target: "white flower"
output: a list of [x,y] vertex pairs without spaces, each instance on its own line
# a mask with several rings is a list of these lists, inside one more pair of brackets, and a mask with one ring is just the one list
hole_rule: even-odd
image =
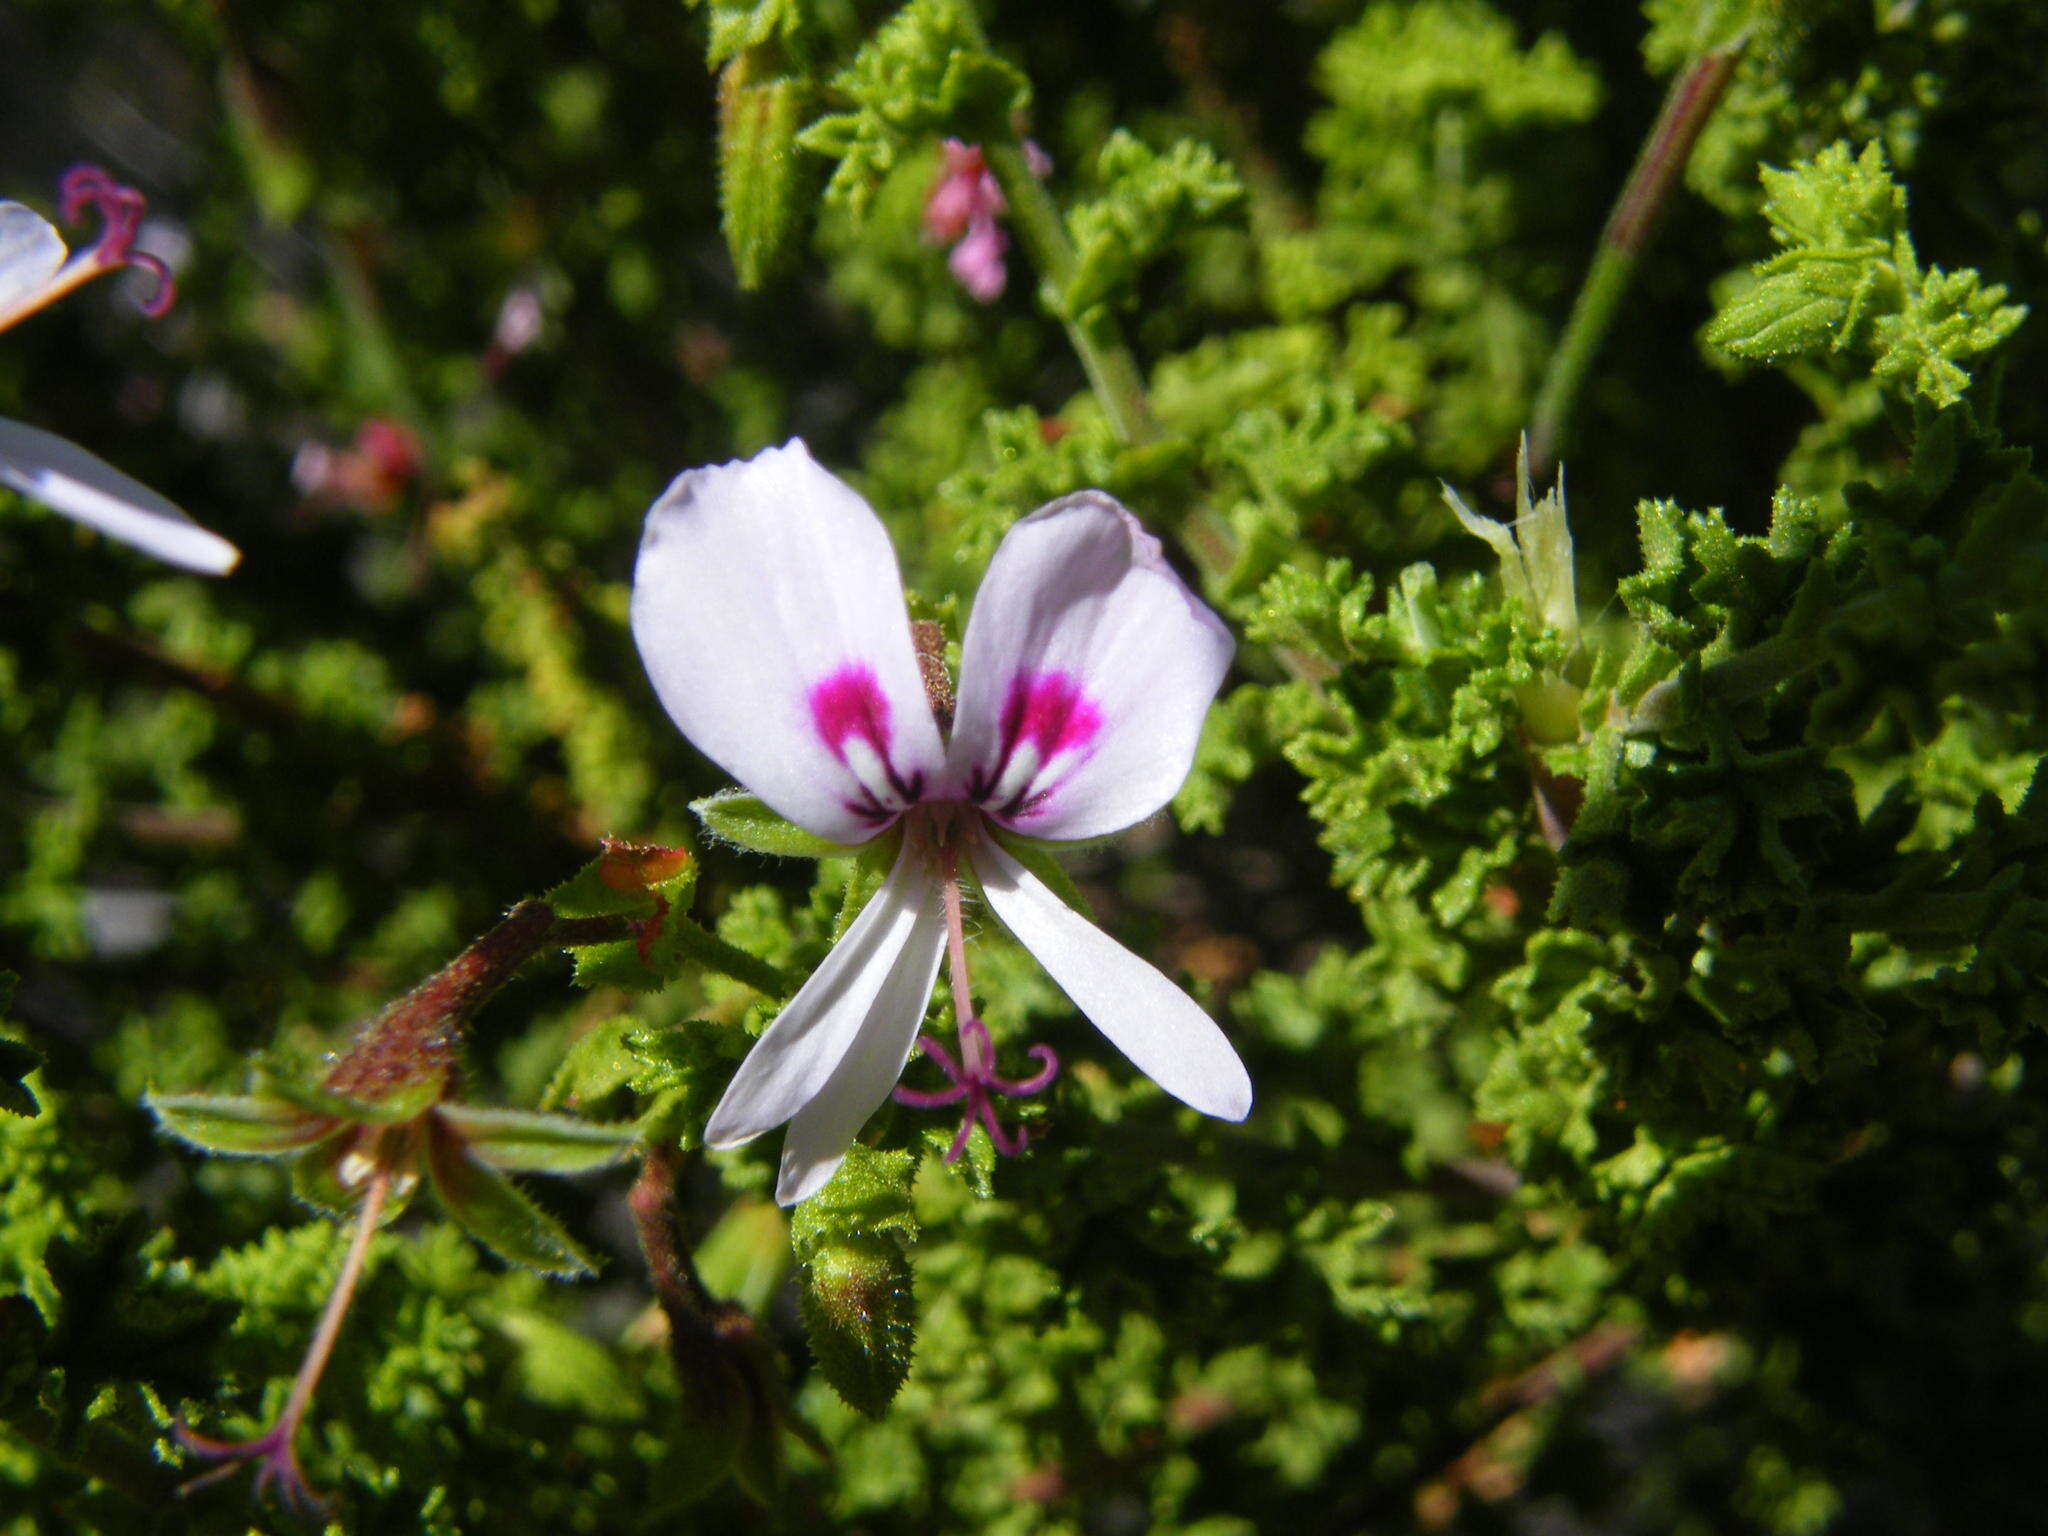
[[1206,1114],[1241,1121],[1251,1106],[1250,1078],[1220,1029],[1182,990],[1072,910],[991,836],[991,829],[1057,842],[1102,837],[1159,811],[1186,777],[1203,719],[1234,652],[1229,632],[1168,567],[1155,540],[1111,497],[1092,490],[1064,497],[1018,521],[996,552],[967,624],[951,740],[943,739],[921,678],[895,558],[882,524],[863,500],[794,441],[749,460],[683,473],[650,511],[638,559],[631,611],[633,632],[662,703],[688,738],[780,815],[822,838],[853,846],[901,824],[903,847],[883,887],[752,1049],[708,1122],[706,1144],[730,1148],[789,1121],[776,1197],[787,1205],[818,1191],[903,1071],[945,952],[965,1047],[973,1020],[960,922],[960,876],[972,874],[992,911],[1108,1038],[1166,1091]]
[[[206,574],[226,574],[240,559],[233,544],[201,527],[170,501],[65,439],[18,422],[0,419],[0,484],[171,564]],[[102,236],[92,245],[73,256],[52,224],[22,204],[0,200],[0,331],[7,328],[103,273],[137,265],[155,276],[158,286],[148,309],[153,315],[169,304],[172,288],[162,263],[132,246],[143,209],[141,194],[115,183],[95,167],[81,165],[65,176],[61,195],[67,220],[95,210],[103,219]]]

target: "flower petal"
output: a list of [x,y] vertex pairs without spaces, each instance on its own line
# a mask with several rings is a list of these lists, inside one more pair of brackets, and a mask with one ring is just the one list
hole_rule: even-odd
[[[720,1149],[735,1147],[792,1118],[824,1090],[849,1054],[858,1050],[868,1018],[895,999],[889,988],[907,954],[930,947],[929,931],[942,931],[938,889],[922,858],[906,850],[898,859],[888,878],[827,956],[753,1046],[705,1126],[705,1144]],[[936,948],[924,972],[924,992],[909,1010],[912,1033],[928,998],[936,965]]]
[[241,554],[233,544],[197,524],[170,501],[62,437],[16,422],[0,420],[0,483],[64,515],[171,564],[207,575],[224,575],[238,563]]
[[966,626],[950,766],[955,782],[1001,824],[1036,838],[1082,839],[1120,830],[1155,812],[1176,792],[1190,768],[1203,719],[1229,665],[1235,644],[1223,625],[1166,564],[1157,541],[1106,493],[1088,490],[1054,502],[1016,523],[997,550]]
[[64,264],[69,251],[54,226],[26,206],[16,202],[0,200],[0,326],[4,326],[19,313],[32,306],[33,299],[44,290]]
[[776,1191],[778,1204],[793,1205],[817,1192],[831,1179],[862,1126],[889,1095],[903,1071],[922,1025],[945,944],[944,912],[934,898],[921,909],[909,937],[868,1010],[856,1040],[815,1096],[793,1116],[785,1141]]
[[1252,1103],[1251,1083],[1243,1064],[1217,1024],[1180,987],[1076,913],[991,839],[982,835],[970,855],[989,907],[1079,1008],[1140,1069],[1170,1094],[1204,1113],[1232,1121],[1244,1120]]
[[886,531],[859,494],[814,463],[800,439],[750,459],[686,472],[670,486],[648,516],[638,559],[631,610],[633,633],[662,704],[689,739],[777,813],[818,836],[843,844],[862,843],[891,821],[942,770],[943,752],[913,651],[901,582]]

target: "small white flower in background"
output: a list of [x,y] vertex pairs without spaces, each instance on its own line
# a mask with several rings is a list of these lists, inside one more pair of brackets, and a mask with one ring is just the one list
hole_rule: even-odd
[[[170,501],[63,438],[18,422],[0,419],[0,483],[66,516],[172,564],[206,574],[226,574],[240,559],[233,544],[201,527]],[[132,266],[150,273],[157,285],[144,311],[155,317],[168,309],[175,290],[162,261],[133,247],[145,203],[140,193],[116,183],[95,166],[78,166],[66,174],[59,190],[63,216],[71,223],[94,211],[103,220],[100,239],[73,255],[53,225],[22,204],[0,200],[0,330],[4,330],[98,276]]]
[[788,1121],[776,1198],[791,1205],[825,1185],[868,1116],[889,1096],[914,1047],[942,954],[949,954],[961,1060],[926,1042],[960,1093],[905,1094],[905,1103],[962,1102],[969,1118],[995,1124],[988,1094],[1030,1092],[1050,1077],[1050,1066],[1025,1084],[997,1079],[986,1030],[973,1012],[961,916],[961,877],[973,877],[992,911],[1111,1042],[1169,1093],[1210,1116],[1241,1121],[1252,1104],[1249,1076],[1219,1027],[1178,987],[1071,909],[993,835],[1062,842],[1098,838],[1151,816],[1177,791],[1191,765],[1202,722],[1233,655],[1229,632],[1168,567],[1155,540],[1113,498],[1095,490],[1064,497],[1018,521],[996,551],[966,627],[951,739],[943,739],[921,675],[896,562],[883,525],[864,501],[793,442],[752,459],[683,473],[650,511],[638,559],[631,610],[633,632],[662,703],[688,738],[783,818],[832,843],[855,846],[900,826],[902,848],[883,887],[753,1047],[708,1122],[706,1144],[731,1148]]

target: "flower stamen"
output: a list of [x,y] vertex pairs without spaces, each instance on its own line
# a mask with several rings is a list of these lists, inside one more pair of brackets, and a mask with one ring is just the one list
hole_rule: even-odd
[[943,1161],[955,1164],[964,1153],[977,1122],[985,1128],[996,1151],[1003,1156],[1019,1156],[1030,1141],[1027,1127],[1005,1128],[998,1117],[993,1096],[1028,1097],[1044,1090],[1056,1078],[1060,1065],[1052,1048],[1041,1043],[1030,1047],[1029,1055],[1040,1064],[1038,1071],[1020,1080],[1005,1079],[995,1074],[996,1054],[985,1023],[974,1013],[966,958],[963,909],[955,849],[943,839],[939,845],[949,961],[949,977],[958,1025],[959,1054],[957,1058],[932,1036],[920,1035],[918,1045],[949,1080],[949,1087],[928,1092],[899,1085],[892,1091],[894,1100],[908,1108],[931,1109],[964,1103],[960,1127]]

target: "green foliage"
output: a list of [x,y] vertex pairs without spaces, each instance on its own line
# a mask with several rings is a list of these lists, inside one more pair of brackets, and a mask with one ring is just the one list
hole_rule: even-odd
[[952,135],[972,142],[1007,136],[1012,115],[1021,112],[1029,100],[1029,83],[1017,69],[988,50],[968,0],[913,0],[879,28],[831,84],[834,93],[849,103],[849,109],[819,118],[798,137],[802,147],[836,160],[824,198],[861,214],[869,207],[878,183],[910,145],[935,136]]
[[1242,183],[1208,148],[1183,139],[1161,155],[1128,133],[1117,132],[1104,143],[1095,170],[1103,189],[1096,197],[1075,207],[1067,218],[1076,262],[1059,301],[1065,313],[1079,318],[1099,306],[1129,305],[1133,298],[1138,273],[1146,263],[1190,229],[1230,209],[1242,197]]
[[[2028,310],[2048,288],[2040,190],[2048,184],[2048,10],[2033,0],[1645,0],[1641,19],[1526,0],[1261,6],[707,0],[693,6],[144,4],[30,9],[8,26],[40,87],[0,101],[8,195],[47,209],[66,145],[93,144],[141,179],[181,299],[154,323],[110,280],[0,335],[0,408],[103,453],[245,547],[227,582],[179,576],[9,496],[0,527],[0,954],[19,979],[0,1030],[0,1529],[104,1536],[283,1528],[241,1485],[174,1491],[204,1469],[172,1433],[258,1434],[284,1403],[351,1236],[376,1150],[392,1193],[296,1450],[342,1529],[436,1536],[493,1530],[982,1532],[1583,1529],[1913,1532],[2038,1524],[2037,1424],[2048,1418],[2048,725],[2048,377]],[[800,435],[882,511],[919,617],[959,639],[989,555],[1020,514],[1086,485],[1123,498],[1239,636],[1237,663],[1170,817],[1094,847],[1013,851],[1220,1020],[1257,1090],[1243,1125],[1208,1122],[1146,1083],[972,899],[972,984],[1006,1073],[1043,1041],[1063,1066],[1010,1159],[978,1132],[950,1165],[953,1114],[885,1106],[827,1191],[788,1214],[771,1203],[780,1135],[713,1153],[702,1132],[738,1063],[878,887],[898,841],[831,849],[772,816],[678,738],[647,686],[628,625],[633,549],[646,506],[672,474]],[[1521,482],[1515,449],[1608,213],[1669,81],[1710,49],[1737,59],[1578,403],[1566,477]],[[337,1051],[537,890],[567,928],[514,960],[420,1071],[326,1088]],[[943,137],[1053,155],[1053,176],[1006,186],[1004,294],[968,295],[923,227]],[[353,445],[373,420],[411,435],[418,465],[381,476]]]
[[[0,1111],[33,1118],[38,1111],[34,1093],[24,1079],[42,1063],[41,1054],[19,1041],[0,1036]],[[5,1010],[17,979],[12,973],[0,972],[0,1023],[4,1023]]]
[[2005,287],[1985,284],[1975,271],[1922,268],[1905,225],[1906,193],[1892,178],[1880,146],[1872,142],[1858,156],[1838,142],[1811,160],[1785,170],[1764,169],[1765,215],[1781,252],[1756,267],[1754,284],[1724,305],[1707,328],[1707,339],[1743,358],[1777,361],[1821,351],[1868,354],[1876,380],[1944,407],[1959,401],[1971,378],[1961,365],[1992,350],[2018,327],[2027,310],[2005,303]]

